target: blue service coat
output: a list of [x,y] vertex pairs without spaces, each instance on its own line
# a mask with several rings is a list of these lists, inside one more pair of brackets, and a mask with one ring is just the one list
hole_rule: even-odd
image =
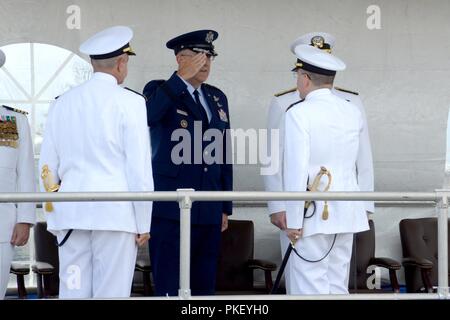
[[[227,98],[221,90],[208,84],[202,84],[201,88],[211,113],[211,119],[209,124],[203,120],[199,108],[190,94],[185,84],[175,72],[169,80],[153,80],[146,85],[143,92],[147,99],[147,117],[151,137],[153,176],[156,191],[174,191],[180,188],[192,188],[198,191],[231,191],[233,186],[233,177],[231,161],[231,148],[229,131],[230,121]],[[192,224],[220,224],[222,220],[222,213],[232,215],[232,202],[195,202],[192,207],[191,218]],[[180,209],[178,203],[172,202],[154,202],[152,217],[179,220]],[[190,148],[186,148],[176,153],[183,156],[184,162],[180,164],[174,163],[172,156],[173,149],[180,150],[180,142],[184,139],[191,140]],[[173,141],[172,136],[176,129],[185,129],[180,133],[185,138],[178,138]],[[213,155],[212,159],[223,160],[207,164],[207,155]]]

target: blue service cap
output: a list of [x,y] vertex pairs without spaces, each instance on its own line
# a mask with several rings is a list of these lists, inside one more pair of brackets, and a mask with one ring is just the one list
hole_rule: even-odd
[[210,55],[215,56],[219,55],[215,52],[213,43],[218,37],[218,32],[211,30],[199,30],[180,35],[170,40],[166,44],[167,48],[174,50],[175,54],[185,49],[189,49],[195,52],[212,54]]

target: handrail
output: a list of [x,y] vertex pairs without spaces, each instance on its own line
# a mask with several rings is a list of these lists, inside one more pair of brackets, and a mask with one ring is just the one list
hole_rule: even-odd
[[[195,191],[191,189],[180,189],[176,191],[158,192],[92,192],[70,193],[61,192],[55,193],[0,193],[0,203],[43,202],[80,202],[103,201],[174,201],[179,202],[180,210],[180,281],[179,298],[186,299],[193,299],[190,290],[190,215],[193,201],[270,201],[317,200],[340,201],[408,201],[415,202],[432,201],[437,204],[438,222],[438,262],[439,270],[438,291],[435,296],[444,299],[450,299],[448,283],[448,245],[447,241],[448,235],[448,199],[450,195],[450,190],[436,190],[432,192],[271,192],[249,191],[231,191],[227,192],[217,191]],[[350,295],[347,299],[353,299]],[[394,294],[393,298],[398,297]]]

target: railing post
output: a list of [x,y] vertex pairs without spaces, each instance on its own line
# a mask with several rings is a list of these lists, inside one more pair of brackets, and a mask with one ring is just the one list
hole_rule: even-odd
[[192,202],[187,192],[193,192],[195,189],[176,189],[179,195],[180,219],[180,282],[179,297],[183,299],[188,299],[191,297],[190,282],[190,254],[191,232],[191,214]]
[[448,197],[450,194],[450,190],[436,190],[439,200],[437,208],[438,212],[438,292],[439,296],[443,299],[449,299],[448,267]]

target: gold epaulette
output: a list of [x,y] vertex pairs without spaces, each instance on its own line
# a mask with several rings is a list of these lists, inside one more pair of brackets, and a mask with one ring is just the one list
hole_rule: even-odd
[[356,95],[359,95],[359,93],[354,91],[349,90],[334,86],[336,87],[333,87],[337,90],[348,93]]
[[287,90],[277,93],[273,96],[278,97],[279,97],[288,93],[291,93],[296,91],[297,89],[297,87]]
[[3,107],[7,109],[8,110],[22,114],[27,115],[28,115],[28,112],[18,109],[3,105]]

